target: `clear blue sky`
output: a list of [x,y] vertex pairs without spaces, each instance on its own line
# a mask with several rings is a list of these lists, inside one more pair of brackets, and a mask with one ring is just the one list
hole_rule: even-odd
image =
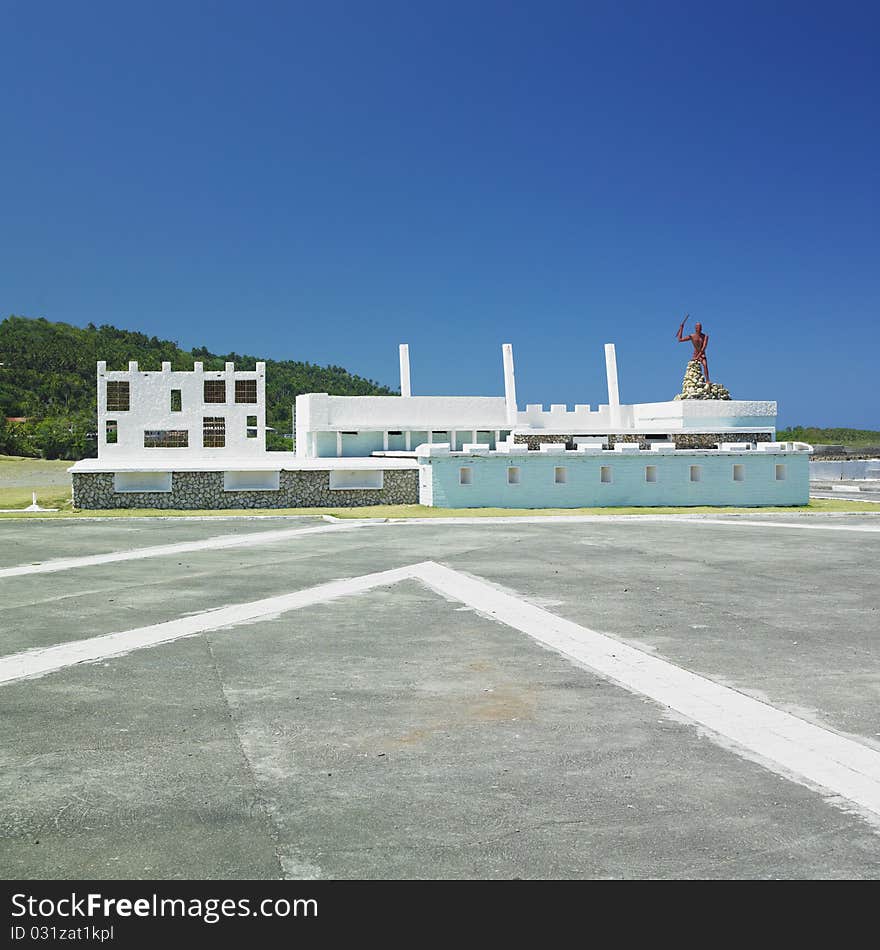
[[711,374],[740,398],[777,398],[781,422],[880,428],[878,173],[880,153],[880,5],[876,3],[466,2],[48,2],[0,0],[0,312],[117,325],[211,349],[332,363],[396,386],[398,341],[411,343],[414,393],[500,393],[502,341],[514,343],[520,402],[604,402],[603,342],[616,341],[624,401],[670,398],[678,390],[687,350],[672,339],[685,310],[708,329]]

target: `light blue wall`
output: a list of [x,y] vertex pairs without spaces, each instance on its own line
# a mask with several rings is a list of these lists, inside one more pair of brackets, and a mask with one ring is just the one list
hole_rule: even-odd
[[342,457],[369,457],[373,451],[383,451],[384,441],[383,433],[374,431],[362,431],[355,435],[342,433]]
[[[382,431],[360,431],[357,436],[343,435],[343,457],[369,457],[373,451],[382,451],[384,443]],[[336,457],[337,452],[336,432],[315,432],[317,457]],[[405,433],[398,436],[389,435],[388,451],[404,451],[406,447]],[[411,431],[410,447],[412,451],[419,445],[428,442],[428,432],[423,431]],[[473,434],[470,430],[459,430],[456,439],[456,448],[460,450],[465,442],[472,442]],[[495,447],[494,432],[479,431],[477,441]],[[449,442],[451,433],[434,431],[433,442]],[[507,438],[508,429],[501,432],[502,442]]]
[[[668,454],[644,452],[633,454],[607,452],[591,456],[574,452],[555,456],[531,451],[528,455],[458,456],[433,456],[419,461],[431,469],[434,506],[455,508],[476,507],[506,507],[517,508],[631,506],[749,506],[806,504],[809,498],[809,453],[767,454],[751,451],[743,453],[719,453],[679,452]],[[511,465],[520,467],[520,485],[508,485],[507,470]],[[472,485],[459,485],[459,468],[472,467]],[[554,471],[558,465],[566,468],[567,484],[554,484]],[[645,467],[649,464],[657,467],[657,482],[645,481]],[[733,481],[733,464],[744,465],[745,481]],[[600,483],[600,466],[611,467],[612,483]],[[690,465],[702,466],[702,480],[690,482]],[[786,465],[786,480],[776,481],[775,465]]]
[[337,441],[335,432],[319,432],[316,433],[316,451],[318,457],[335,457],[337,453]]
[[[776,416],[736,416],[735,418],[721,416],[719,417],[700,417],[696,419],[685,421],[684,425],[686,429],[696,427],[702,430],[716,429],[722,432],[726,429],[744,430],[775,428]],[[657,432],[664,431],[662,426]]]

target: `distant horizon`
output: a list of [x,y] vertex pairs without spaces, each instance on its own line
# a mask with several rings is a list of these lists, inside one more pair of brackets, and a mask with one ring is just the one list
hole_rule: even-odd
[[0,29],[7,40],[0,66],[3,148],[0,152],[0,301],[13,312],[74,324],[119,324],[183,344],[342,366],[371,380],[397,380],[397,343],[410,343],[415,392],[493,394],[502,391],[501,343],[514,344],[520,401],[569,404],[605,402],[603,343],[616,343],[622,399],[634,403],[670,398],[679,390],[688,351],[674,336],[686,312],[709,332],[709,373],[738,399],[777,400],[782,420],[880,430],[876,368],[880,351],[880,122],[879,4],[846,0],[831,7],[749,1],[736,5],[565,0],[434,4],[387,0],[366,4],[171,4],[48,3],[0,8]]
[[[332,362],[328,363],[318,363],[300,355],[292,356],[270,356],[266,354],[254,352],[248,352],[244,349],[234,348],[225,352],[233,353],[243,356],[251,356],[260,359],[270,359],[279,361],[288,360],[300,362],[306,362],[319,366],[340,366],[349,373],[371,381],[381,386],[395,390],[399,390],[400,383],[399,372],[394,380],[390,382],[382,379],[366,376],[355,367]],[[112,323],[107,325],[113,326],[117,329],[135,333],[141,333],[147,336],[155,336],[163,342],[172,342],[185,352],[191,352],[196,349],[203,347],[215,355],[224,355],[223,350],[214,348],[206,341],[190,346],[184,345],[178,340],[151,334],[138,327],[124,326]],[[847,423],[835,423],[827,425],[821,425],[815,424],[810,421],[782,422],[777,418],[777,429],[784,430],[798,427],[824,429],[855,429],[880,432],[880,429],[874,430],[869,426],[852,425]],[[497,392],[454,392],[450,391],[426,392],[417,392],[414,384],[413,395],[466,395],[496,395],[503,396],[503,377]],[[97,328],[101,325],[90,321],[80,324],[69,321],[54,321],[43,315],[28,315],[11,313],[2,318],[13,317],[35,320],[44,319],[50,322],[69,323],[74,326],[85,329],[90,323]],[[517,391],[518,403],[521,410],[526,404],[520,394],[520,380],[517,374]],[[399,343],[406,343],[406,340],[402,340],[393,345],[396,358]],[[646,402],[664,401],[662,398],[642,400]],[[570,407],[584,400],[576,400],[566,404]],[[597,407],[603,400],[597,400],[590,404]],[[732,395],[734,399],[751,397]],[[550,403],[544,400],[542,404],[549,408]],[[499,367],[501,363],[500,349],[501,345],[499,342]],[[622,393],[621,398],[623,402],[627,402]],[[540,399],[528,400],[537,403]],[[516,347],[513,354],[516,360]],[[605,380],[603,366],[603,385]],[[607,390],[604,401],[607,402]],[[779,401],[770,396],[773,401]],[[682,367],[682,376],[685,371]],[[667,398],[673,399],[674,395]]]

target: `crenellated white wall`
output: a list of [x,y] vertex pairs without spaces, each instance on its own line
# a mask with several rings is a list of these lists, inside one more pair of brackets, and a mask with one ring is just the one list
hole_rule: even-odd
[[[260,456],[265,452],[265,363],[257,363],[255,371],[236,371],[233,363],[227,363],[222,371],[204,371],[202,363],[196,362],[192,371],[172,371],[169,363],[163,363],[161,371],[141,371],[136,362],[131,362],[127,371],[107,371],[105,361],[97,363],[98,436],[98,455],[101,460],[127,460],[139,458],[158,464],[166,460]],[[144,448],[144,430],[187,430],[189,445],[185,448]],[[203,448],[203,417],[221,417],[225,419],[225,448]],[[107,410],[107,384],[111,381],[128,381],[130,394],[130,407],[127,411]],[[204,380],[224,380],[226,384],[226,403],[204,403]],[[235,403],[235,380],[257,381],[257,403]],[[116,421],[118,438],[115,444],[106,441],[108,419]],[[182,411],[171,411],[171,392],[174,388],[181,391]],[[256,438],[247,438],[247,416],[257,416]]]

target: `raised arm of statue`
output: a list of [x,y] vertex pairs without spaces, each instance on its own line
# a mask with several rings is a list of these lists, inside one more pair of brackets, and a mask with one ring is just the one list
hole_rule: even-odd
[[690,336],[685,337],[682,334],[685,324],[689,316],[687,313],[685,317],[682,321],[678,329],[677,338],[678,342],[687,342],[690,338]]

